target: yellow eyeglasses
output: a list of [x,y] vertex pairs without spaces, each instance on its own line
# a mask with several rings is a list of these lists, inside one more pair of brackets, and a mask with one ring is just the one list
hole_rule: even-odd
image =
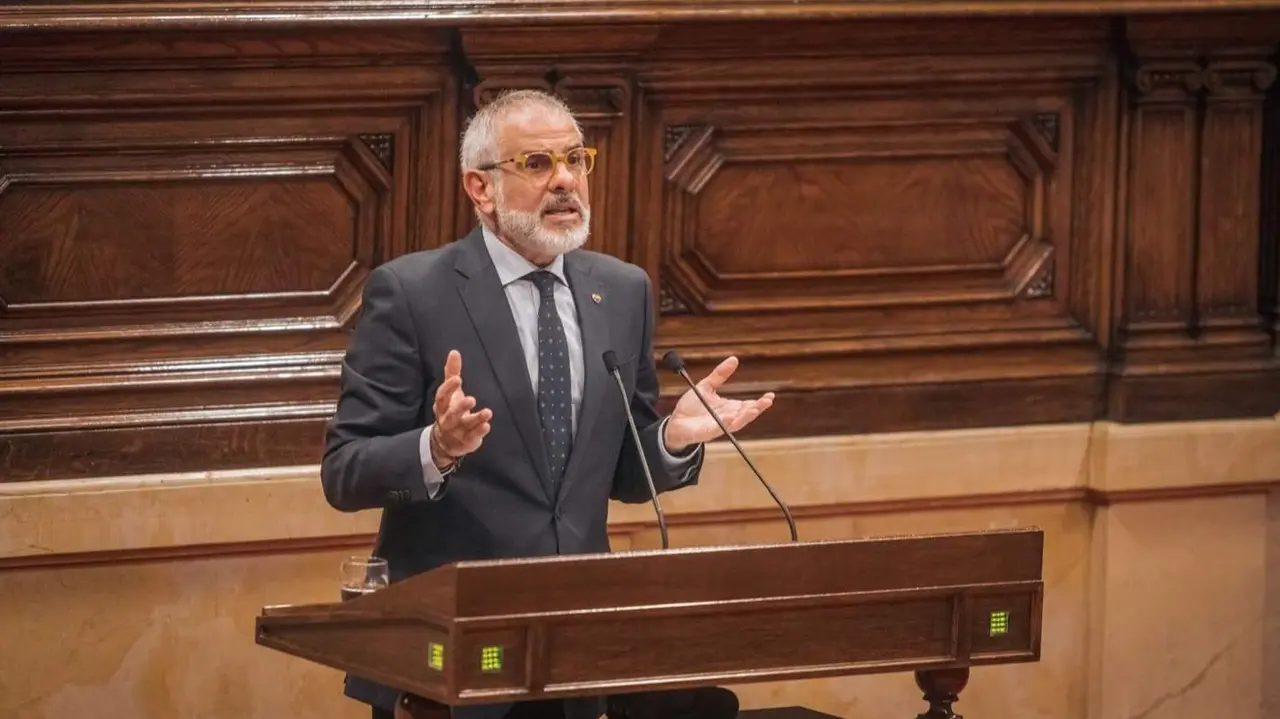
[[554,171],[557,163],[563,163],[573,174],[587,175],[594,169],[597,148],[581,147],[570,150],[563,154],[551,151],[538,151],[518,154],[514,157],[481,166],[479,170],[490,170],[511,162],[521,171],[532,176],[544,176]]

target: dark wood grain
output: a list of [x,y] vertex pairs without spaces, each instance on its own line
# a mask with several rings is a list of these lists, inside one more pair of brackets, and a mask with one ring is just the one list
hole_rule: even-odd
[[1264,101],[1275,81],[1274,40],[1253,45],[1253,36],[1239,19],[1210,23],[1202,32],[1210,38],[1230,27],[1240,33],[1235,44],[1199,41],[1186,23],[1154,20],[1133,23],[1128,96],[1131,116],[1127,140],[1128,186],[1126,190],[1123,282],[1124,312],[1119,328],[1108,414],[1122,421],[1197,419],[1226,416],[1269,416],[1276,413],[1280,399],[1275,338],[1267,294],[1257,283],[1270,275],[1264,264],[1273,240],[1263,235],[1260,201],[1270,180],[1264,174]]
[[[0,477],[7,481],[30,481],[54,478],[85,478],[164,473],[197,468],[235,469],[311,465],[320,461],[324,425],[332,405],[317,407],[298,405],[235,408],[234,414],[221,421],[210,421],[213,410],[194,410],[188,415],[126,415],[116,418],[93,417],[76,419],[74,423],[56,431],[7,431],[0,439]],[[105,419],[120,419],[120,427],[102,429],[100,423]]]
[[[257,643],[307,660],[369,677],[430,700],[452,706],[511,700],[564,697],[870,673],[919,671],[926,698],[935,708],[955,701],[971,665],[1039,661],[1043,532],[1028,529],[980,533],[490,561],[457,563],[401,581],[375,593],[337,604],[267,607],[256,621]],[[440,662],[432,667],[423,648],[434,642]],[[500,651],[502,660],[484,669],[485,651]]]
[[446,204],[428,198],[452,197],[455,117],[454,79],[445,60],[448,40],[429,33],[389,30],[378,33],[303,33],[289,38],[257,32],[196,35],[76,35],[1,43],[0,114],[0,480],[13,481],[313,463],[318,460],[323,420],[333,411],[340,360],[368,271],[389,257],[440,244],[455,221]]
[[[1126,4],[988,0],[938,20],[948,3],[898,2],[534,3],[493,0],[470,4],[254,3],[212,4],[119,1],[95,4],[27,2],[0,8],[0,360],[0,482],[315,462],[365,275],[381,261],[451,242],[475,223],[458,183],[457,134],[468,114],[506,88],[537,87],[560,94],[575,110],[601,159],[592,180],[593,248],[640,264],[654,281],[658,352],[678,348],[699,375],[730,353],[744,360],[731,393],[778,392],[779,402],[744,438],[1112,420],[1135,421],[1271,416],[1280,410],[1280,231],[1280,165],[1275,58],[1280,9],[1263,2],[1181,3],[1172,15],[1155,0]],[[675,377],[664,377],[664,407],[683,389]]]
[[[1271,326],[1273,339],[1280,338],[1280,92],[1274,90],[1268,93],[1264,109],[1261,221],[1261,244],[1259,278],[1260,311]],[[1280,355],[1280,342],[1275,349]]]
[[243,0],[233,3],[211,0],[106,0],[84,7],[65,0],[28,0],[0,13],[0,30],[85,29],[207,29],[213,27],[299,26],[397,22],[431,26],[552,23],[651,22],[690,22],[741,18],[757,20],[850,19],[873,17],[917,17],[950,19],[958,15],[1085,15],[1164,12],[1189,14],[1216,11],[1267,11],[1280,9],[1277,0],[812,0],[801,4],[790,0],[747,0],[714,4],[681,0],[599,0],[588,4],[566,0],[399,0],[393,3],[382,0],[312,0],[304,4],[294,2]]

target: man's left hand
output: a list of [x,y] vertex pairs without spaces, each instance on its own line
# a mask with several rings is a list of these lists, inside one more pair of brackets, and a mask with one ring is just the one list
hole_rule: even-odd
[[[739,363],[736,357],[728,357],[706,377],[696,384],[700,392],[730,431],[735,433],[749,424],[772,405],[775,393],[769,392],[757,399],[749,400],[736,400],[720,397],[718,389],[727,382],[737,368]],[[668,451],[674,454],[682,453],[693,445],[708,442],[717,438],[723,434],[719,426],[691,389],[679,399],[665,427],[664,442]]]

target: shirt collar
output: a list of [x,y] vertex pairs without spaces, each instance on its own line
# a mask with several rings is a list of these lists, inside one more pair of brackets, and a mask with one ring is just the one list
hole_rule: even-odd
[[535,265],[505,244],[486,226],[482,226],[485,245],[493,262],[501,283],[504,287],[515,281],[523,278],[530,273],[543,270],[549,271],[563,283],[568,284],[564,270],[564,255],[558,255],[550,265],[544,268]]

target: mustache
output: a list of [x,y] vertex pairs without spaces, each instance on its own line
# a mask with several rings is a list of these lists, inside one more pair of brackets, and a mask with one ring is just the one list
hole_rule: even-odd
[[583,209],[582,204],[576,192],[553,195],[545,200],[540,209],[541,213],[553,212],[563,210],[573,210],[583,215]]

